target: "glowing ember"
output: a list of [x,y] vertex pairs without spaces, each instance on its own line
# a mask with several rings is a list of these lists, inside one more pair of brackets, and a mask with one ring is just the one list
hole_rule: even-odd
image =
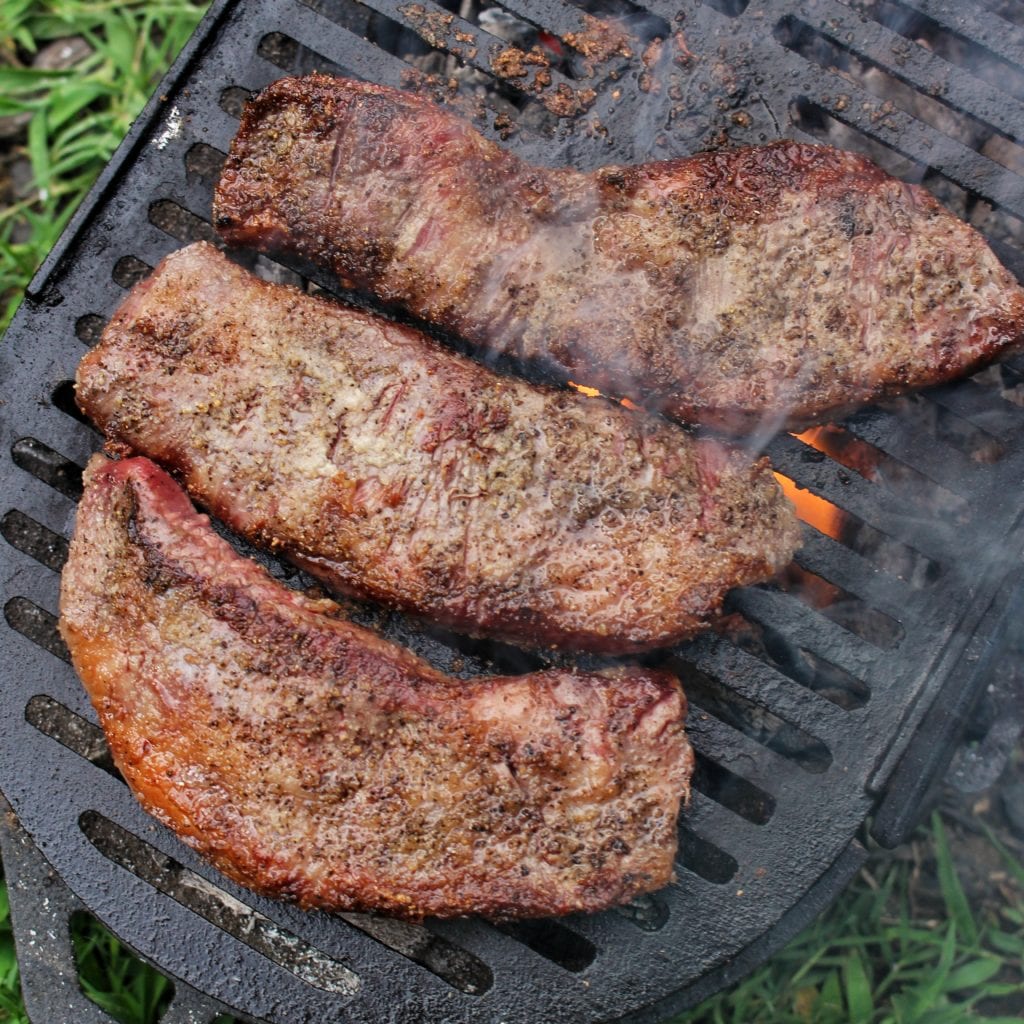
[[[568,385],[574,388],[583,394],[589,397],[605,397],[602,392],[595,388],[578,384],[569,379]],[[640,407],[627,398],[617,399],[621,405],[630,410],[638,410]]]
[[792,435],[813,448],[831,455],[830,447],[828,443],[828,428],[825,426],[813,427],[801,433]]
[[793,480],[777,472],[773,472],[785,495],[794,505],[799,518],[822,533],[835,539],[841,539],[842,513],[836,506],[805,489],[798,487]]
[[842,465],[856,472],[868,480],[876,480],[885,455],[873,446],[857,438],[841,427],[831,424],[825,424],[807,430],[794,436],[806,444],[827,455]]

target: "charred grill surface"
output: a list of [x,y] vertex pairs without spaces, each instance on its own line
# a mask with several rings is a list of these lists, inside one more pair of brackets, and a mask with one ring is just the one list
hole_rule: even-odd
[[409,329],[253,277],[201,242],[171,256],[127,299],[77,373],[77,401],[110,437],[178,472],[195,498],[243,535],[285,555],[337,588],[420,614],[465,632],[502,638],[527,646],[556,645],[610,652],[646,649],[690,635],[715,615],[728,588],[766,577],[788,561],[799,540],[798,524],[763,460],[756,463],[667,423],[612,404],[498,375]]
[[967,374],[1022,341],[1024,294],[979,236],[919,187],[899,182],[859,155],[789,141],[587,174],[531,166],[424,98],[372,84],[317,75],[275,82],[248,105],[216,194],[215,225],[229,242],[272,252],[297,254],[330,267],[341,279],[487,348],[546,365],[565,376],[687,420],[734,432],[807,424],[869,401]]
[[687,793],[692,756],[683,732],[684,700],[677,682],[665,673],[625,668],[600,676],[551,671],[516,677],[450,679],[395,645],[346,621],[335,604],[286,589],[214,534],[170,477],[145,458],[116,462],[92,458],[61,590],[61,630],[100,718],[117,764],[142,804],[236,881],[270,895],[293,898],[306,906],[385,911],[407,917],[463,915],[532,916],[602,909],[663,885],[671,878],[680,800]]

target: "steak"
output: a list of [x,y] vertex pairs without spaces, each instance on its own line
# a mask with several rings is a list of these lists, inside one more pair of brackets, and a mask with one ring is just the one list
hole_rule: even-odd
[[542,365],[563,377],[639,403],[679,419],[737,433],[806,425],[864,403],[969,373],[1022,341],[1024,294],[976,232],[947,212],[922,188],[897,181],[860,155],[788,141],[636,166],[610,166],[589,174],[530,166],[426,98],[367,83],[314,75],[275,82],[248,104],[216,192],[214,224],[229,243],[307,258],[331,268],[345,285],[368,291],[485,349]]
[[799,540],[799,526],[766,465],[709,441],[697,440],[670,423],[600,400],[499,375],[413,330],[250,275],[203,242],[169,256],[126,300],[78,370],[77,401],[111,439],[176,471],[193,497],[240,534],[291,559],[342,592],[374,599],[457,630],[534,647],[552,645],[607,652],[636,651],[668,644],[693,634],[716,614],[727,589],[767,577],[788,561]]
[[665,673],[628,667],[590,675],[554,670],[515,677],[450,678],[409,652],[346,620],[336,604],[287,589],[220,539],[171,478],[146,458],[111,462],[99,454],[91,460],[61,590],[61,632],[107,736],[115,762],[143,806],[232,879],[262,893],[328,909],[378,910],[413,919],[428,915],[540,916],[602,909],[664,885],[672,878],[678,807],[687,794],[693,756],[682,729],[686,704],[676,679]]

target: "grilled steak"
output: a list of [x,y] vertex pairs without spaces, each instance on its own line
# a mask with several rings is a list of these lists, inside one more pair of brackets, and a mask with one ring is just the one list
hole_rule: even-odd
[[244,536],[282,553],[343,591],[376,599],[468,633],[485,634],[529,646],[562,645],[608,652],[647,649],[689,636],[717,612],[726,589],[765,577],[787,562],[799,538],[797,523],[763,460],[754,464],[710,441],[696,441],[677,427],[611,403],[502,377],[419,333],[249,275],[202,242],[169,257],[132,292],[78,371],[78,403],[113,438],[177,471],[194,497]]
[[977,233],[948,213],[923,189],[894,179],[859,155],[790,141],[638,166],[611,166],[590,174],[530,166],[424,98],[365,83],[317,76],[277,81],[248,104],[216,194],[215,225],[230,243],[302,256],[326,264],[348,285],[365,289],[481,346],[544,364],[566,377],[686,420],[736,432],[819,421],[853,405],[951,379],[979,367],[1022,339],[1024,294]]
[[274,581],[215,534],[170,477],[145,458],[115,462],[93,457],[61,590],[61,631],[107,735],[116,763],[143,806],[236,881],[266,894],[294,898],[307,907],[378,910],[412,918],[430,915],[536,916],[601,909],[663,885],[671,878],[680,800],[687,795],[692,755],[683,731],[685,702],[677,682],[666,674],[634,668],[589,676],[554,670],[517,677],[451,679],[408,652],[345,620],[331,601],[311,599]]

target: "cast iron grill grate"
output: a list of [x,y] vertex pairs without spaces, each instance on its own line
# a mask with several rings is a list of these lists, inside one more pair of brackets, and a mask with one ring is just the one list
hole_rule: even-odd
[[[37,277],[2,349],[3,552],[5,681],[0,784],[31,839],[78,899],[140,954],[176,979],[254,1021],[565,1021],[657,1020],[704,997],[760,961],[825,905],[861,861],[856,834],[872,811],[876,837],[896,844],[913,824],[925,787],[944,763],[1018,603],[1024,449],[1024,363],[1011,362],[967,382],[869,410],[815,433],[768,440],[772,460],[802,500],[807,540],[792,569],[772,584],[735,592],[724,631],[660,656],[680,673],[692,702],[690,732],[699,756],[695,798],[682,822],[678,882],[628,908],[591,917],[498,926],[475,920],[414,926],[365,915],[307,913],[253,896],[217,875],[138,808],[115,771],[55,629],[58,583],[85,461],[101,440],[75,410],[71,382],[77,362],[132,283],[180,243],[214,236],[208,223],[211,188],[245,96],[285,73],[320,69],[433,92],[478,117],[479,127],[532,160],[580,167],[685,154],[699,147],[792,137],[834,139],[926,184],[990,236],[1011,268],[1024,269],[1024,195],[1017,139],[1024,133],[1024,31],[995,0],[973,6],[943,0],[623,2],[592,6],[604,22],[563,0],[510,0],[479,19],[467,0],[463,18],[426,0],[218,0]],[[367,609],[360,613],[450,671],[532,667],[533,657],[461,641]],[[331,281],[305,267],[284,267],[241,254],[262,273],[331,289]],[[509,35],[538,47],[548,64],[519,62]],[[172,1003],[175,1019],[204,1011]]]

